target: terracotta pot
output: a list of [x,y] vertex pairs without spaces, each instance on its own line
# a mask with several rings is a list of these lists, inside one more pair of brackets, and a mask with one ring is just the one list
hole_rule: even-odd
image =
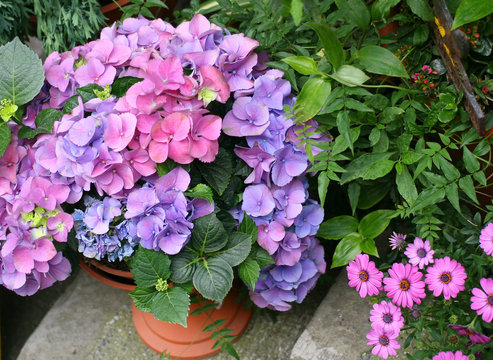
[[91,261],[87,262],[81,259],[80,265],[83,270],[96,279],[106,284],[129,292],[133,291],[136,286],[132,280],[133,274],[129,271],[124,271],[116,269],[106,266],[102,264],[96,260],[92,259]]
[[[197,315],[189,315],[186,328],[178,324],[171,324],[157,319],[150,313],[145,313],[138,309],[133,304],[132,312],[135,328],[138,334],[146,345],[153,350],[160,354],[166,352],[171,358],[188,359],[201,359],[213,355],[221,350],[212,348],[216,340],[210,338],[212,332],[203,332],[202,330],[208,325],[217,320],[226,319],[226,322],[218,328],[227,328],[233,330],[232,335],[237,335],[236,341],[246,328],[250,320],[252,309],[244,310],[244,302],[238,303],[235,301],[239,292],[232,290],[222,303],[220,307]],[[190,309],[190,313],[199,307],[211,302],[201,302],[197,304],[191,304]]]

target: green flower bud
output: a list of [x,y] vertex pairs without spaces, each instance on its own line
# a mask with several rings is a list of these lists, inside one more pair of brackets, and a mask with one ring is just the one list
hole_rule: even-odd
[[200,90],[198,94],[198,100],[203,100],[204,106],[207,107],[210,102],[214,101],[217,97],[218,92],[208,88],[204,88]]
[[104,100],[108,99],[111,95],[111,91],[109,85],[106,85],[104,89],[102,91],[95,89],[93,91],[96,96],[102,100]]
[[374,305],[375,304],[379,303],[379,301],[378,297],[374,296],[370,297],[369,300],[370,304]]
[[21,212],[21,215],[23,219],[24,219],[26,223],[32,221],[34,217],[34,213],[30,212],[29,213]]
[[169,286],[166,280],[159,278],[155,287],[157,291],[162,292],[166,291],[167,290]]
[[6,122],[10,121],[10,118],[14,115],[18,108],[18,106],[12,103],[13,102],[9,99],[2,99],[0,102],[0,116],[2,120]]
[[448,306],[452,305],[452,300],[450,299],[444,299],[443,301],[444,305]]
[[449,323],[452,324],[456,324],[458,320],[458,317],[455,315],[453,315],[449,317]]
[[74,63],[76,64],[74,64],[76,69],[77,69],[81,66],[83,65],[87,65],[88,63],[88,61],[82,57],[78,57],[80,58]]

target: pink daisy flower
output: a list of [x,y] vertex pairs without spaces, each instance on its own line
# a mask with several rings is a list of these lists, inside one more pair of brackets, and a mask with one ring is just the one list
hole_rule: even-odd
[[456,298],[458,293],[465,289],[465,280],[467,277],[464,267],[457,261],[446,256],[444,259],[436,259],[435,263],[432,267],[428,267],[425,282],[428,286],[429,290],[433,291],[433,295],[436,297],[443,293],[444,299]]
[[450,351],[446,352],[441,352],[433,357],[433,360],[468,360],[468,356],[464,355],[463,355],[461,351],[458,351],[454,353]]
[[387,296],[393,300],[391,301],[399,306],[411,308],[414,303],[420,304],[422,298],[425,298],[425,283],[421,279],[423,275],[420,271],[419,273],[417,266],[413,266],[409,264],[394,263],[389,271],[388,271],[390,278],[382,279],[385,285],[383,289],[387,292]]
[[487,255],[492,255],[493,257],[493,223],[489,222],[486,227],[481,230],[479,241],[480,243],[480,247],[484,250]]
[[370,319],[372,328],[382,328],[387,331],[393,332],[399,334],[401,329],[404,325],[404,317],[402,316],[401,309],[390,302],[383,301],[379,304],[374,304],[372,310],[370,310]]
[[382,288],[382,283],[383,273],[377,269],[374,262],[369,260],[369,256],[366,254],[359,254],[354,261],[349,261],[349,264],[346,268],[349,281],[348,283],[350,287],[355,287],[361,297],[364,298],[368,295],[369,296],[377,295]]
[[387,331],[382,328],[378,328],[376,329],[372,329],[366,336],[368,340],[366,345],[373,345],[372,354],[377,355],[382,358],[387,359],[389,355],[397,355],[396,349],[400,349],[400,344],[395,340],[398,336],[398,333]]
[[389,242],[392,250],[399,249],[397,250],[401,250],[404,246],[407,235],[401,234],[399,234],[395,232],[393,232],[392,236],[389,237]]
[[481,286],[483,290],[477,288],[473,288],[472,291],[473,296],[471,298],[471,309],[475,310],[478,315],[482,315],[483,320],[488,323],[492,321],[493,317],[493,279],[482,278],[480,281]]
[[469,336],[470,341],[477,344],[482,344],[487,343],[491,341],[491,338],[487,336],[462,325],[453,324],[449,324],[449,327],[457,331],[458,334],[462,336]]
[[409,258],[409,262],[413,265],[419,266],[419,269],[423,269],[427,265],[434,262],[433,258],[434,250],[431,250],[430,244],[428,240],[424,241],[420,238],[416,237],[413,244],[409,244],[404,254]]

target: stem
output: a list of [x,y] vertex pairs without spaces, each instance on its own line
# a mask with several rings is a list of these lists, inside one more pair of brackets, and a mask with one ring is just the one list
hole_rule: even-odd
[[369,85],[363,84],[359,86],[371,88],[382,88],[380,87],[390,88],[394,89],[401,90],[411,93],[418,93],[418,91],[410,89],[408,89],[392,85]]

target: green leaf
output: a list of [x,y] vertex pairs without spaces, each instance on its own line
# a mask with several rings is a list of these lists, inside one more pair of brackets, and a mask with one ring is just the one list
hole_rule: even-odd
[[294,23],[297,27],[300,23],[303,15],[303,4],[302,0],[291,0],[290,9],[290,14],[292,15]]
[[410,174],[406,165],[402,165],[402,171],[396,175],[396,183],[398,191],[407,203],[412,204],[418,196],[417,190],[411,175]]
[[317,233],[317,237],[320,237],[325,239],[334,240],[340,239],[351,233],[356,232],[358,225],[358,220],[354,217],[346,215],[342,215],[327,220],[321,224],[319,229]]
[[113,82],[111,94],[118,98],[119,98],[125,95],[129,88],[133,85],[144,80],[145,79],[129,76],[125,76],[127,77],[122,77],[117,79]]
[[385,48],[374,45],[370,45],[360,49],[357,53],[357,57],[366,70],[372,73],[403,78],[408,78],[409,76],[405,68],[399,59],[392,52]]
[[459,200],[458,187],[456,183],[455,182],[449,184],[446,189],[446,196],[449,201],[459,213],[462,213],[460,206]]
[[250,235],[252,243],[256,243],[258,238],[258,228],[253,219],[246,214],[246,212],[244,212],[242,222],[239,224],[237,232],[241,232]]
[[0,99],[12,100],[13,104],[20,106],[25,104],[34,98],[39,92],[44,82],[44,70],[41,61],[34,51],[30,49],[19,40],[16,36],[12,41],[0,47]]
[[167,280],[171,273],[170,268],[171,261],[166,253],[146,249],[140,246],[133,257],[131,263],[131,270],[134,276],[134,280],[139,287],[154,287],[159,279]]
[[151,312],[151,305],[155,295],[158,293],[155,288],[148,288],[136,287],[133,291],[128,294],[134,302],[136,307],[142,311],[147,312]]
[[389,16],[390,10],[390,9],[396,5],[401,1],[399,0],[377,0],[372,4],[371,11],[372,19],[377,20],[385,19]]
[[349,182],[363,176],[364,173],[375,163],[383,159],[388,159],[393,153],[364,153],[364,154],[353,160],[346,167],[346,172],[343,173],[341,177],[342,184]]
[[250,252],[251,248],[251,235],[239,232],[235,232],[230,235],[229,240],[227,244],[225,249],[217,256],[226,261],[229,265],[233,267],[239,265],[246,259]]
[[3,122],[4,123],[0,123],[0,158],[4,154],[11,141],[11,133],[10,129],[7,124]]
[[442,188],[429,188],[422,191],[418,196],[412,206],[409,210],[410,213],[414,213],[419,210],[433,204],[436,204],[445,198],[445,190]]
[[204,184],[197,184],[195,187],[185,192],[185,195],[192,198],[197,198],[206,199],[211,205],[213,202],[213,194],[212,189],[208,186]]
[[328,187],[330,180],[327,175],[327,171],[323,171],[319,173],[318,178],[318,193],[320,201],[321,207],[324,208],[325,201],[328,189]]
[[464,164],[466,168],[466,169],[469,173],[473,173],[479,170],[480,168],[480,164],[478,160],[474,154],[466,147],[468,146],[464,146],[463,150],[463,154]]
[[25,126],[20,129],[18,133],[19,138],[33,139],[36,135],[46,133],[51,133],[53,129],[54,122],[58,120],[62,115],[58,110],[52,108],[48,108],[43,110],[37,115],[35,121],[36,126],[35,130],[30,127]]
[[309,80],[304,84],[293,108],[296,122],[299,123],[303,123],[313,118],[320,110],[325,103],[331,91],[331,86],[330,81],[324,79],[318,76],[307,79]]
[[194,226],[192,233],[190,244],[192,248],[201,254],[217,251],[223,248],[228,241],[228,235],[221,221],[213,213],[208,215],[201,217],[194,221]]
[[365,4],[362,0],[336,0],[337,7],[342,10],[345,17],[353,23],[359,27],[364,30],[368,30],[370,22],[370,14],[369,10]]
[[467,24],[483,18],[492,13],[493,13],[493,1],[489,0],[462,0],[457,10],[451,30],[457,29],[459,27],[465,24]]
[[219,302],[221,302],[227,294],[231,288],[233,279],[233,271],[230,265],[223,259],[216,257],[212,257],[198,263],[193,278],[194,285],[198,292],[207,299],[213,300]]
[[361,192],[361,187],[358,183],[354,182],[348,185],[348,187],[347,192],[352,212],[353,216],[355,214],[358,204]]
[[423,154],[419,154],[413,151],[404,151],[401,155],[401,160],[403,164],[409,165],[414,163],[418,161],[422,158]]
[[190,303],[190,298],[186,291],[179,287],[173,287],[163,292],[159,292],[155,295],[151,305],[151,310],[153,314],[157,319],[174,324],[179,324],[187,328],[187,320]]
[[406,0],[406,1],[412,12],[422,19],[423,20],[427,22],[433,21],[434,17],[434,15],[426,0]]
[[293,56],[291,57],[284,58],[280,60],[286,63],[299,73],[303,75],[310,75],[320,73],[316,63],[312,58],[303,56]]
[[253,257],[254,260],[259,264],[260,268],[263,268],[271,264],[275,263],[274,259],[270,256],[266,250],[257,245],[255,251],[252,251]]
[[79,95],[74,95],[68,99],[65,103],[63,107],[62,112],[64,114],[70,114],[74,108],[75,108],[79,105],[78,102]]
[[335,80],[343,84],[344,85],[352,87],[359,86],[366,82],[366,81],[370,79],[363,71],[353,66],[349,65],[342,65],[335,73],[329,76]]
[[444,175],[449,181],[453,181],[459,178],[461,174],[460,173],[458,169],[442,156],[438,156],[438,162],[442,171]]
[[221,351],[226,352],[237,360],[240,360],[240,358],[237,352],[234,347],[234,345],[230,342],[224,342],[222,346],[226,349]]
[[358,232],[367,238],[373,239],[382,233],[386,229],[390,222],[391,218],[395,213],[395,210],[390,210],[381,209],[372,212],[363,217],[360,222],[358,228]]
[[165,162],[157,164],[157,172],[160,177],[164,176],[172,170],[179,166],[184,168],[185,170],[189,171],[189,165],[184,164],[186,165],[179,164],[174,161],[173,160],[168,158]]
[[214,161],[210,163],[205,163],[199,162],[197,165],[202,176],[213,189],[220,195],[222,195],[228,186],[233,172],[233,166],[231,156],[225,149],[220,147],[219,152],[216,157]]
[[195,261],[197,257],[188,247],[186,247],[176,255],[171,257],[171,265],[170,267],[171,271],[171,275],[170,280],[176,283],[184,283],[192,281],[196,265]]
[[361,253],[361,249],[360,245],[363,240],[363,236],[357,233],[352,233],[345,236],[338,244],[333,255],[331,268],[343,266],[348,264],[349,260],[353,260],[357,255]]
[[379,257],[378,251],[376,247],[375,240],[370,238],[363,238],[363,239],[360,244],[361,251],[364,253],[378,257]]
[[353,147],[354,149],[352,138],[350,131],[350,127],[351,119],[350,119],[348,111],[342,111],[337,114],[336,123],[337,121],[337,127],[339,132],[346,140],[347,144],[351,150],[352,154],[354,152]]
[[466,176],[459,179],[459,187],[465,192],[468,197],[476,203],[478,203],[478,201],[475,190],[473,181],[471,175]]
[[328,25],[324,24],[315,23],[311,22],[306,24],[315,30],[322,44],[324,51],[325,56],[336,70],[340,68],[344,63],[344,53],[342,45],[334,31],[332,31]]
[[379,181],[375,181],[370,184],[361,187],[360,195],[358,201],[358,208],[361,209],[366,210],[374,206],[380,202],[388,193],[392,187],[387,183],[383,183]]
[[363,175],[363,179],[366,180],[373,180],[379,178],[380,178],[386,175],[393,169],[395,161],[384,159],[383,159],[374,163]]
[[255,290],[255,286],[260,274],[260,267],[258,263],[253,259],[247,258],[244,262],[239,265],[238,270],[239,275],[243,282],[253,291]]
[[101,91],[105,90],[100,86],[96,84],[92,83],[87,85],[86,85],[77,89],[76,88],[77,93],[81,96],[83,103],[85,103],[92,99],[97,98],[97,96],[94,91],[94,90]]

